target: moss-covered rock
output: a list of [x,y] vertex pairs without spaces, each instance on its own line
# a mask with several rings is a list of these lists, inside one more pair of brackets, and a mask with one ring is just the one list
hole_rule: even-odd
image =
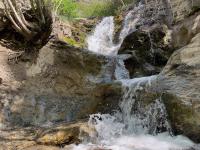
[[90,34],[91,33],[93,29],[96,25],[101,19],[102,18],[95,17],[97,18],[90,18],[92,19],[86,18],[80,19],[68,21],[59,19],[54,23],[54,36],[55,34],[58,38],[59,39],[66,42],[67,43],[72,46],[80,48],[86,48],[87,46],[86,37],[87,39],[88,34]]

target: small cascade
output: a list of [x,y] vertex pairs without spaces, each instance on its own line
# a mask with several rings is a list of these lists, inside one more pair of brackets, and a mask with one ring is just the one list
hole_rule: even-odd
[[167,120],[167,114],[165,109],[165,105],[162,103],[162,99],[160,98],[156,99],[150,104],[146,106],[143,104],[146,103],[144,99],[140,99],[140,95],[143,94],[148,87],[151,87],[152,82],[156,82],[156,76],[149,76],[151,77],[134,78],[136,79],[128,80],[121,80],[123,84],[123,100],[120,104],[120,106],[122,113],[122,117],[123,121],[127,128],[126,131],[127,133],[142,134],[147,134],[156,135],[156,134],[161,132],[166,131],[170,132],[170,126]]
[[129,73],[124,64],[123,58],[117,58],[115,72],[115,76],[117,80],[125,79],[129,79],[130,78]]
[[73,145],[73,150],[94,150],[98,149],[107,150],[107,149],[114,150],[161,150],[186,150],[192,148],[195,144],[191,141],[185,137],[181,136],[171,136],[172,134],[169,122],[168,123],[166,110],[161,98],[158,98],[149,104],[145,106],[145,99],[140,99],[139,95],[156,83],[157,76],[153,76],[149,77],[137,78],[135,79],[121,80],[123,87],[123,96],[122,100],[119,105],[121,110],[117,112],[113,115],[107,114],[95,114],[91,115],[88,124],[91,128],[95,128],[97,132],[97,136],[95,139],[93,136],[91,140],[77,146]]
[[143,13],[143,7],[144,7],[140,2],[140,4],[128,13],[125,18],[122,31],[120,32],[119,41],[120,41],[119,43],[120,47],[123,41],[126,37],[128,35],[133,32],[137,30],[137,28],[136,27],[139,22],[140,21],[142,20],[141,17]]
[[117,56],[116,58],[116,63],[115,76],[117,80],[124,79],[129,79],[129,73],[126,69],[124,63],[123,58],[118,57],[117,54],[120,47],[123,41],[129,33],[130,33],[136,30],[136,27],[142,13],[143,8],[142,10],[143,5],[139,4],[139,6],[134,8],[134,9],[127,14],[124,21],[124,24],[119,37],[119,42],[115,45],[113,41],[114,35],[114,28],[115,30],[114,21],[114,17],[105,17],[96,27],[92,35],[88,36],[87,40],[88,50],[89,50],[98,54],[113,56]]
[[136,30],[137,23],[140,21],[141,15],[143,13],[142,10],[143,5],[141,4],[140,3],[138,7],[136,7],[127,14],[124,21],[123,27],[120,33],[119,40],[120,41],[116,44],[113,42],[115,25],[114,24],[114,17],[105,17],[96,27],[92,35],[91,35],[87,38],[88,50],[92,51],[99,54],[106,55],[117,55],[119,49],[123,41],[129,33],[130,33]]
[[117,54],[116,47],[113,43],[114,25],[114,17],[105,17],[96,27],[93,34],[91,35],[87,38],[88,50],[93,51],[93,52],[105,55],[115,55]]
[[[159,14],[152,12],[149,14],[147,10],[151,10],[152,6],[148,7],[141,3],[127,14],[124,20],[122,29],[119,36],[119,41],[116,45],[113,41],[114,37],[114,17],[105,17],[96,27],[92,35],[89,36],[87,40],[89,50],[99,54],[111,56],[117,59],[114,60],[115,66],[115,79],[122,83],[122,88],[123,94],[121,102],[119,104],[119,110],[112,114],[94,114],[89,117],[88,126],[97,131],[96,137],[93,136],[88,140],[79,145],[72,145],[72,150],[95,150],[99,149],[106,150],[172,150],[187,150],[192,148],[196,145],[184,136],[173,136],[172,130],[167,118],[167,112],[161,97],[156,97],[148,100],[143,97],[152,88],[157,84],[157,76],[143,77],[141,78],[129,79],[129,72],[125,69],[124,61],[128,56],[117,56],[118,51],[125,38],[131,33],[137,30],[137,25],[141,26],[154,21],[160,17]],[[153,42],[151,39],[151,35],[149,34],[151,45],[151,53],[154,54],[154,49]],[[145,18],[145,14],[151,16],[150,21]],[[156,8],[156,12],[160,12],[160,8]]]

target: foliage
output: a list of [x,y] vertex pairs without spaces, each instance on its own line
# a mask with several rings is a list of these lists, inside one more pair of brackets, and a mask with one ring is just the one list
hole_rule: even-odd
[[70,19],[73,18],[84,18],[93,17],[112,16],[114,15],[125,6],[129,4],[134,2],[134,0],[93,0],[87,2],[83,1],[67,0],[53,0],[54,2],[54,7],[56,11],[59,15],[64,16]]
[[110,2],[106,1],[102,1],[94,0],[92,2],[88,3],[80,2],[78,6],[79,12],[78,12],[80,17],[90,17],[105,16],[109,16],[114,15],[117,7],[117,5],[113,5],[113,2],[109,1]]
[[56,13],[60,14],[59,15],[67,17],[69,19],[77,17],[77,4],[78,3],[74,2],[74,0],[53,0],[54,4],[54,6]]

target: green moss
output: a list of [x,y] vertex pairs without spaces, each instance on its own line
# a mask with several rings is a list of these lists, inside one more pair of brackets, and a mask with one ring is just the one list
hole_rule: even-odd
[[74,39],[67,37],[62,38],[64,39],[64,41],[70,45],[75,46],[77,43]]
[[63,37],[63,40],[70,45],[76,47],[80,48],[84,48],[85,46],[85,40],[86,36],[87,35],[83,34],[77,32],[77,34],[76,34],[71,37],[65,37],[67,36]]
[[70,34],[66,35],[68,36],[61,37],[61,40],[63,40],[70,45],[73,46],[80,48],[86,48],[86,39],[88,35],[89,34],[90,34],[96,25],[101,19],[102,18],[93,18],[91,19],[78,19],[68,22],[69,25],[68,26],[70,29]]

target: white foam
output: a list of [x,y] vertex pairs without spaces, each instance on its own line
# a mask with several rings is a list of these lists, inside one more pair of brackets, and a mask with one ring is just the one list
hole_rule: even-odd
[[107,141],[110,143],[106,145],[101,144],[97,145],[89,143],[87,144],[74,145],[70,148],[73,150],[95,150],[99,149],[106,150],[149,150],[185,150],[190,148],[194,146],[194,143],[188,139],[182,136],[170,137],[167,133],[163,133],[156,136],[149,135],[131,136],[124,136]]
[[117,54],[116,50],[117,48],[113,43],[114,25],[114,17],[105,17],[96,27],[93,34],[89,36],[88,35],[87,42],[88,46],[88,50],[93,51],[93,52],[105,55],[115,55]]
[[130,79],[123,79],[119,81],[121,81],[123,86],[126,87],[132,86],[136,86],[136,83],[138,87],[142,84],[148,84],[146,85],[151,86],[152,82],[155,81],[156,81],[157,77],[157,75],[152,75],[154,76],[145,77]]

